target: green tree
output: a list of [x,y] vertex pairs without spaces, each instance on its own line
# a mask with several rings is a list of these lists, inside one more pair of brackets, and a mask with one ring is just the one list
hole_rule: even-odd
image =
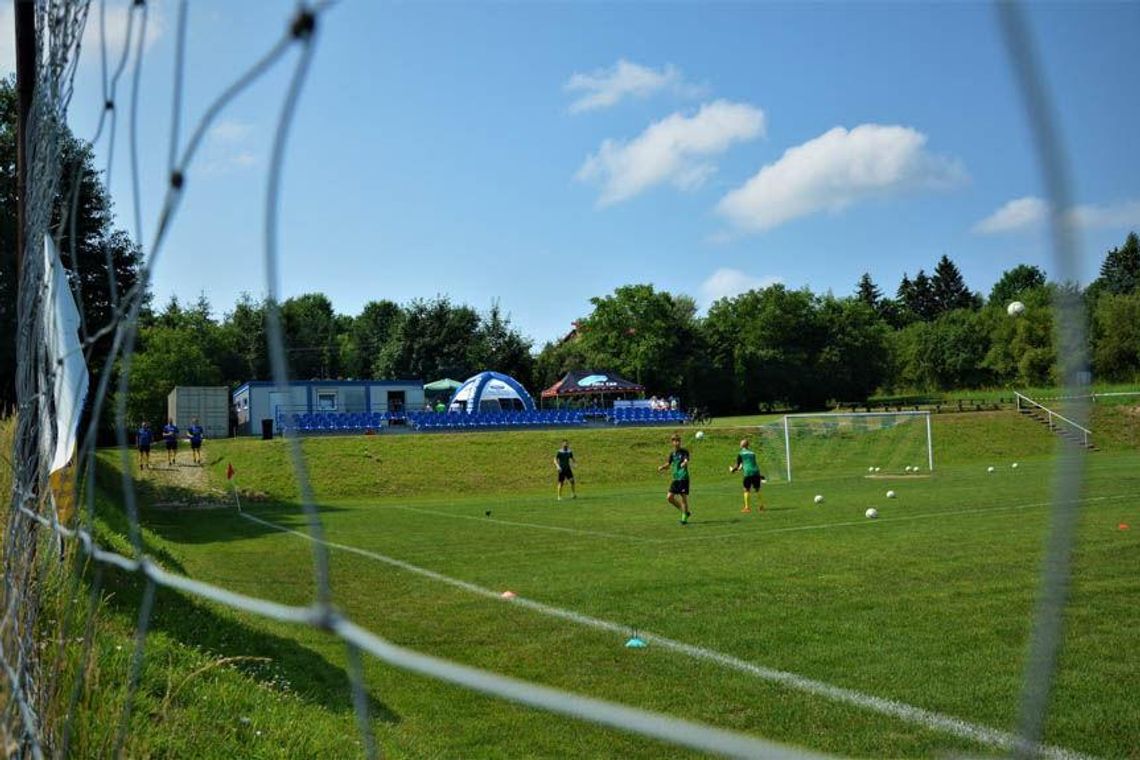
[[281,307],[281,318],[286,349],[292,377],[303,379],[334,378],[340,374],[341,366],[337,319],[330,300],[322,293],[310,293],[286,300]]
[[865,272],[857,285],[856,298],[873,310],[877,312],[883,299],[881,291],[871,278],[870,274]]
[[[69,273],[81,315],[83,337],[92,337],[111,326],[115,318],[112,287],[120,298],[137,284],[142,254],[127,234],[113,228],[113,206],[104,188],[90,148],[77,140],[64,129],[60,145],[61,182],[53,204],[51,220],[52,232],[59,238],[62,263]],[[0,80],[0,252],[0,371],[0,405],[14,401],[17,287],[14,264],[17,201],[16,136],[17,99],[12,79]],[[85,353],[93,388],[99,381],[113,342],[113,335],[109,332],[87,345]],[[73,198],[76,213],[72,215]]]
[[921,268],[914,279],[910,280],[905,273],[898,289],[898,301],[906,317],[904,321],[908,322],[915,320],[929,321],[937,317],[938,307],[931,278]]
[[395,303],[388,300],[367,302],[359,315],[354,318],[347,332],[343,353],[345,371],[347,375],[355,378],[368,379],[373,377],[373,366],[381,351],[403,317],[403,310]]
[[513,377],[525,386],[532,386],[534,371],[534,358],[531,353],[532,342],[512,328],[509,316],[504,316],[497,300],[492,305],[490,312],[482,319],[469,355],[469,360],[472,366],[485,368],[504,373]]
[[943,255],[937,263],[931,282],[931,296],[933,303],[933,309],[935,316],[948,313],[955,310],[975,308],[979,305],[975,296],[968,288],[960,271],[947,255]]
[[[855,297],[870,307],[879,318],[892,327],[898,327],[905,323],[905,311],[899,302],[884,296],[879,288],[868,273],[864,273],[857,285]],[[909,292],[914,286],[905,275],[899,288],[900,292]]]
[[991,290],[988,301],[989,304],[1004,307],[1014,300],[1023,300],[1027,292],[1043,287],[1046,283],[1046,276],[1043,270],[1035,266],[1022,264],[1004,272]]
[[630,285],[618,288],[610,295],[590,299],[594,307],[591,314],[579,322],[579,340],[592,368],[613,370],[635,379],[655,393],[684,395],[686,379],[691,377],[692,345],[697,338],[696,305],[691,297],[656,290],[650,285]]
[[431,380],[443,377],[463,379],[474,373],[469,350],[477,338],[480,322],[478,313],[468,306],[454,306],[447,297],[442,296],[430,301],[418,299],[404,306],[404,313],[374,362],[373,377]]
[[1093,368],[1097,377],[1104,380],[1133,382],[1140,378],[1140,291],[1127,294],[1107,294],[1098,299],[1093,316],[1093,330],[1095,342],[1093,353]]
[[1109,251],[1100,269],[1100,277],[1093,283],[1092,288],[1097,294],[1106,293],[1119,295],[1132,293],[1140,289],[1140,239],[1135,232],[1130,232],[1123,245]]
[[850,299],[837,299],[828,297],[821,301],[818,318],[826,332],[816,363],[816,371],[820,379],[821,390],[829,399],[837,401],[863,401],[889,378],[890,361],[887,343],[889,330],[875,310],[860,298]]
[[225,315],[221,328],[223,339],[229,358],[225,372],[226,379],[231,385],[245,381],[269,379],[271,374],[266,329],[266,304],[262,301],[255,301],[249,293],[242,293],[232,310]]
[[561,378],[570,370],[592,367],[592,363],[587,356],[584,347],[575,332],[571,336],[559,341],[547,342],[536,357],[533,373],[536,391],[545,389]]
[[1002,296],[982,312],[981,319],[989,338],[990,345],[982,365],[993,373],[993,382],[1029,386],[1049,385],[1056,381],[1056,348],[1054,334],[1053,287],[1044,286],[1016,291],[1016,296],[1026,304],[1026,311],[1018,317],[1011,317],[1006,311],[1007,296]]
[[899,386],[925,390],[943,390],[980,387],[992,381],[992,372],[983,364],[990,346],[984,323],[977,312],[967,309],[959,309],[930,322],[920,322],[909,325],[892,337],[891,348]]
[[128,400],[128,423],[135,424],[147,419],[153,423],[165,419],[167,397],[174,387],[180,385],[221,385],[224,379],[218,360],[222,351],[223,333],[210,315],[209,305],[203,296],[192,308],[183,309],[176,299],[172,299],[150,324],[141,326],[138,332],[136,350],[132,356]]
[[722,299],[711,306],[705,324],[710,361],[725,369],[724,381],[731,387],[733,406],[741,411],[787,405],[803,408],[818,408],[827,400],[828,391],[819,374],[817,362],[828,332],[817,315],[817,298],[806,290],[791,291],[780,284],[760,290],[753,290],[730,299]]

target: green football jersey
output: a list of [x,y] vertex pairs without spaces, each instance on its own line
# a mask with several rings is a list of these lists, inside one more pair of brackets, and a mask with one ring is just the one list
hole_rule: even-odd
[[689,453],[686,449],[682,448],[670,453],[669,462],[671,468],[673,480],[688,480],[689,476],[688,465]]
[[741,449],[737,458],[737,463],[741,466],[744,476],[752,476],[759,475],[760,471],[755,453],[749,449]]

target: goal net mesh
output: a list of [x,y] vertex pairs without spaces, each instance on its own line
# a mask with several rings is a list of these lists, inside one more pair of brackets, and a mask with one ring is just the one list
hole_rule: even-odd
[[[764,738],[529,682],[400,647],[359,626],[338,611],[322,527],[299,441],[290,440],[291,458],[312,553],[313,597],[309,604],[289,606],[183,575],[145,544],[127,443],[127,407],[138,321],[152,275],[201,160],[204,139],[238,97],[263,80],[279,81],[265,190],[260,253],[267,299],[267,346],[274,382],[284,385],[290,378],[279,313],[278,208],[291,126],[299,108],[322,24],[335,2],[300,2],[278,21],[280,32],[195,113],[185,113],[187,2],[56,0],[17,0],[18,11],[34,11],[34,68],[21,73],[35,82],[22,140],[27,150],[26,210],[19,282],[15,429],[11,451],[11,502],[5,527],[0,652],[0,728],[6,754],[16,757],[135,756],[133,737],[156,718],[143,706],[155,703],[143,684],[143,672],[154,674],[152,636],[156,594],[174,592],[248,615],[322,631],[337,637],[344,646],[345,691],[355,712],[362,755],[379,756],[362,660],[366,655],[402,670],[560,715],[717,755],[798,758],[817,756]],[[83,160],[63,160],[69,149],[106,158],[101,178],[109,195],[130,194],[126,212],[141,262],[136,283],[123,291],[116,287],[114,252],[105,249],[109,316],[104,324],[71,323],[73,313],[84,314],[77,267],[64,272],[59,261],[79,258],[75,225]],[[140,98],[157,96],[173,100],[161,197],[142,198]],[[67,118],[82,52],[101,75],[97,127],[84,145],[71,139]],[[148,59],[148,26],[156,9],[175,10],[173,77],[157,92],[142,89]],[[129,642],[110,645],[97,623],[112,598],[131,607],[135,622]],[[112,416],[118,450],[96,451],[96,432],[105,412]],[[80,366],[82,379],[70,373],[100,340],[109,346],[101,367]],[[92,680],[96,661],[122,663],[113,683]],[[95,511],[95,479],[104,493],[118,493],[115,509]],[[88,708],[96,700],[112,705],[115,721],[93,720]],[[119,458],[120,483],[102,483],[108,458]],[[76,431],[71,411],[86,400],[88,422]],[[114,172],[116,152],[126,152],[126,183]],[[118,594],[109,594],[104,585],[111,573],[119,574]],[[87,369],[98,379],[87,393]]]
[[929,415],[900,413],[872,413],[855,415],[834,414],[806,416],[788,415],[769,438],[768,446],[779,446],[778,456],[783,468],[780,475],[796,480],[862,472],[872,474],[876,471],[895,474],[910,471],[929,471],[932,455],[928,435]]
[[[167,0],[171,31],[178,42],[169,80],[143,93],[153,1],[17,0],[35,13],[35,88],[24,134],[27,173],[18,310],[17,416],[9,463],[13,488],[5,527],[0,630],[0,721],[6,754],[18,757],[131,755],[131,733],[152,719],[136,710],[141,675],[149,660],[155,594],[174,592],[251,616],[327,632],[344,645],[346,691],[355,711],[364,756],[378,755],[361,660],[367,655],[397,668],[540,709],[708,753],[739,757],[801,758],[815,755],[757,737],[519,680],[399,647],[355,624],[337,611],[321,523],[308,482],[303,452],[295,441],[291,450],[312,557],[313,599],[305,605],[286,605],[178,574],[145,546],[127,454],[126,412],[138,318],[153,270],[197,171],[206,134],[242,94],[264,80],[278,89],[274,109],[265,119],[273,124],[274,139],[265,178],[262,250],[250,256],[250,269],[261,260],[269,303],[278,303],[278,206],[292,125],[324,22],[335,3],[301,1],[279,19],[279,33],[191,114],[182,100],[191,71],[184,66],[187,18],[192,11],[187,0]],[[70,355],[58,353],[59,299],[70,295],[55,282],[48,240],[68,259],[78,198],[60,190],[78,187],[77,168],[62,161],[69,108],[81,59],[100,73],[99,112],[95,134],[81,135],[107,164],[102,178],[111,197],[130,188],[124,215],[143,258],[137,286],[119,293],[111,281],[109,315],[105,324],[80,324],[78,340],[85,357],[99,341],[110,345],[102,367],[94,367],[86,408],[90,422],[80,429],[69,468],[52,470],[60,441],[75,433],[61,424],[59,387]],[[878,414],[864,419],[790,419],[786,448],[782,427],[762,430],[762,452],[773,477],[783,477],[790,449],[793,475],[843,469],[926,467],[923,421]],[[1072,527],[1061,507],[1081,483],[1079,463],[1063,470],[1069,486],[1058,493],[1057,539],[1051,543],[1036,630],[1031,669],[1027,673],[1021,725],[1028,742],[1039,742],[1056,652],[1056,633],[1064,600]],[[131,640],[124,642],[122,688],[86,682],[94,658],[107,654],[95,635],[95,621],[106,603],[104,579],[111,572],[130,574],[138,589]],[[141,198],[139,98],[170,98],[173,109],[160,197]],[[107,411],[113,416],[124,473],[116,516],[95,518],[94,502],[95,448],[97,421]],[[1036,70],[1015,9],[1003,16],[1015,66],[1027,91]],[[267,331],[274,380],[282,384],[289,377],[278,312],[269,308]],[[118,716],[113,725],[92,725],[84,708],[97,699],[113,699]],[[127,155],[130,172],[112,172],[115,154]],[[1065,317],[1079,339],[1080,314]],[[1058,251],[1073,258],[1063,239]],[[64,284],[77,288],[73,271]],[[1080,408],[1069,415],[1083,421]]]

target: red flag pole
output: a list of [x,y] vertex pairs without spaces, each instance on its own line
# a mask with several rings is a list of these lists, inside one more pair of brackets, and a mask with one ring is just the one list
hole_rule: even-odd
[[236,507],[239,514],[242,512],[239,493],[235,483],[233,482],[236,471],[232,464],[228,462],[227,467],[226,475],[231,487],[235,500]]

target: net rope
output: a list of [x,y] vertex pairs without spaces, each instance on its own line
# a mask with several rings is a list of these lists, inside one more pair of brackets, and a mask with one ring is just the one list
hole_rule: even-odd
[[[95,647],[94,619],[102,598],[105,567],[135,574],[144,580],[127,680],[127,696],[114,732],[114,755],[125,754],[135,693],[140,682],[157,589],[168,589],[261,618],[321,630],[339,638],[345,647],[347,680],[365,757],[377,757],[379,749],[371,728],[362,656],[367,655],[397,668],[565,716],[707,752],[730,757],[810,758],[821,755],[756,737],[519,680],[400,647],[352,622],[337,609],[329,572],[328,550],[299,439],[290,436],[289,446],[312,552],[314,599],[308,606],[288,606],[168,571],[145,552],[127,442],[126,407],[138,321],[152,275],[184,197],[186,184],[206,134],[236,98],[271,70],[291,64],[292,69],[280,101],[265,192],[263,254],[269,307],[267,325],[273,381],[284,386],[289,376],[279,311],[278,208],[290,131],[303,94],[323,19],[335,2],[298,3],[279,38],[223,88],[183,132],[184,65],[189,2],[178,1],[166,189],[148,239],[143,213],[139,158],[139,108],[150,8],[145,0],[130,2],[121,49],[110,49],[106,0],[96,3],[102,107],[89,145],[100,146],[106,158],[102,181],[112,195],[116,146],[125,130],[129,157],[133,240],[145,253],[136,285],[122,293],[110,277],[111,318],[107,325],[80,325],[83,351],[109,337],[112,347],[91,396],[90,423],[82,433],[72,474],[85,498],[76,526],[62,524],[49,493],[46,451],[54,434],[40,422],[52,418],[52,395],[57,369],[46,353],[44,235],[75,241],[80,166],[63,166],[61,149],[92,0],[25,0],[34,3],[37,21],[35,95],[25,134],[28,177],[17,333],[17,425],[12,455],[13,490],[4,543],[0,662],[6,697],[0,712],[8,753],[20,757],[67,756],[74,740],[84,672]],[[1039,602],[1023,687],[1017,755],[1038,755],[1056,662],[1083,471],[1083,451],[1065,457],[1058,471],[1051,534],[1043,564]],[[1038,63],[1018,4],[998,2],[997,14],[1035,133],[1048,193],[1054,204],[1054,253],[1061,278],[1075,271],[1078,250],[1060,216],[1068,205],[1067,172]],[[123,509],[128,521],[128,554],[102,547],[95,538],[95,440],[104,406],[112,402],[121,457]],[[45,701],[64,679],[64,650],[74,631],[78,604],[86,606],[78,666],[63,724],[50,729],[43,724]],[[63,563],[66,567],[68,603],[56,647],[40,646],[35,637],[42,591]],[[1084,363],[1080,303],[1063,303],[1058,330],[1069,394],[1077,397]],[[70,171],[72,192],[58,221],[51,219],[63,176]],[[1078,400],[1065,406],[1074,420],[1087,420],[1087,404]],[[111,393],[112,366],[119,367],[116,393]],[[122,97],[123,77],[129,75],[129,92]],[[114,270],[109,249],[104,249],[109,272]]]

